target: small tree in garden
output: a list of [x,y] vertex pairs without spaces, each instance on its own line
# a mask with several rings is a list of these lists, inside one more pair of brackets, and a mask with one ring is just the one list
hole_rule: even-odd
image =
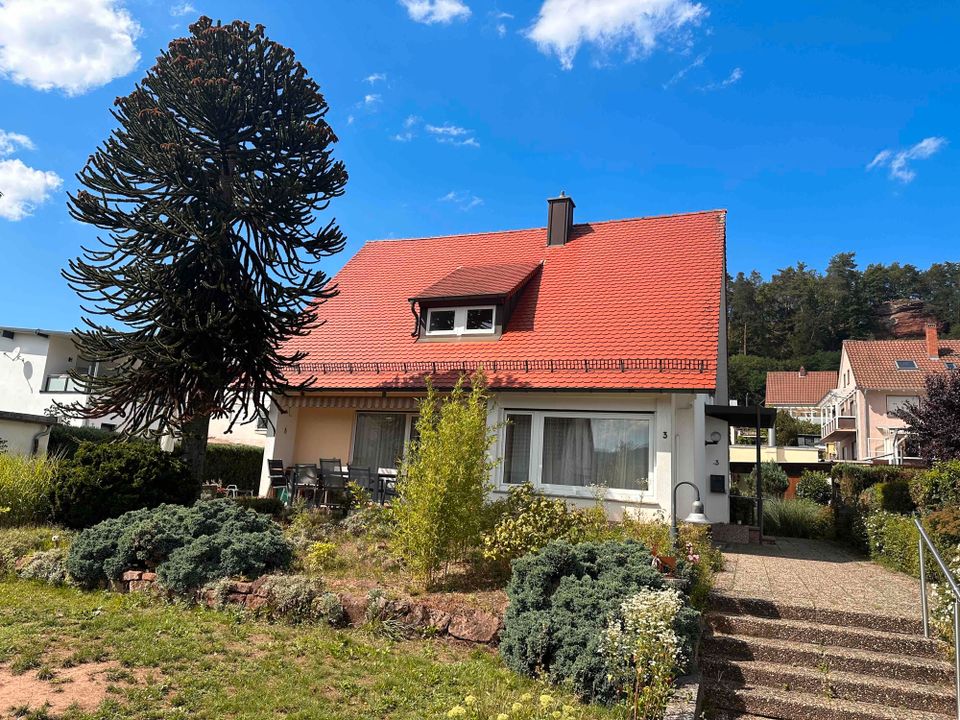
[[[782,497],[789,487],[789,477],[779,464],[773,461],[766,461],[761,464],[761,485],[764,497]],[[749,478],[749,487],[752,492],[756,485],[756,466],[751,471]]]
[[926,397],[922,399],[916,404],[909,404],[897,411],[895,415],[906,422],[913,431],[912,439],[918,447],[921,456],[928,460],[943,460],[960,459],[960,370],[928,375],[925,380]]
[[328,107],[318,87],[289,49],[266,38],[263,27],[237,21],[225,26],[203,17],[190,26],[190,36],[174,40],[130,95],[116,99],[113,115],[119,125],[89,159],[77,177],[84,189],[69,197],[70,216],[105,231],[107,236],[71,263],[63,275],[87,303],[85,312],[110,317],[111,325],[84,319],[88,328],[74,332],[81,356],[111,370],[96,377],[77,376],[91,393],[88,405],[68,408],[77,417],[123,416],[119,430],[182,433],[181,450],[195,480],[201,479],[210,417],[252,422],[272,392],[287,388],[287,369],[305,355],[282,350],[286,341],[306,334],[316,320],[312,305],[334,295],[317,264],[322,257],[342,250],[344,237],[333,221],[315,227],[316,214],[343,192],[348,173],[331,155],[336,136],[325,119]]
[[412,571],[429,585],[446,576],[451,563],[461,560],[481,543],[483,506],[490,488],[489,477],[494,464],[488,454],[496,433],[487,423],[488,396],[484,375],[479,371],[472,376],[469,391],[464,388],[465,378],[461,376],[450,394],[443,398],[428,380],[428,395],[421,401],[416,428],[419,439],[411,445],[399,471],[398,482],[399,497],[395,505],[394,548]]

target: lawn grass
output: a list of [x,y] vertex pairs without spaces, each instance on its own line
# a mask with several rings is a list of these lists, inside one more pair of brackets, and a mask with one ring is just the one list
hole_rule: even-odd
[[[554,710],[563,702],[577,707],[563,716],[583,720],[625,717],[625,709],[577,705],[570,695],[518,676],[505,668],[495,653],[438,640],[391,641],[360,630],[338,630],[316,625],[290,626],[243,618],[238,612],[214,611],[165,603],[141,596],[79,591],[8,578],[0,580],[0,671],[32,674],[55,681],[59,670],[87,662],[117,661],[126,671],[118,671],[107,698],[95,712],[67,712],[71,720],[118,718],[294,718],[384,718],[407,720],[447,717],[447,712],[470,695],[478,699],[466,717],[495,719],[500,712],[519,719],[549,717],[549,712],[536,710],[539,694],[548,693],[555,698]],[[1,718],[12,708],[0,708]],[[511,710],[516,701],[523,709]]]

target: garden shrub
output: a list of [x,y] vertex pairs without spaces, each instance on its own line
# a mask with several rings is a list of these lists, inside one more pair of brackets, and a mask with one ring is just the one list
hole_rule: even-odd
[[285,515],[286,507],[282,501],[278,498],[271,497],[241,496],[233,500],[239,505],[265,515],[270,515],[274,520],[279,520]]
[[934,510],[946,506],[960,506],[960,460],[950,460],[936,463],[931,468],[915,473],[910,479],[910,491],[914,504],[923,510]]
[[918,549],[919,533],[911,516],[896,514],[884,511],[868,514],[864,521],[871,559],[891,569],[915,576],[919,576],[919,554]]
[[831,470],[834,482],[833,504],[835,533],[838,538],[845,540],[860,550],[869,551],[869,544],[864,524],[866,516],[865,509],[860,500],[863,491],[877,483],[901,480],[910,481],[917,471],[900,466],[866,465],[840,463],[833,466]]
[[224,486],[234,484],[242,491],[258,491],[263,461],[263,448],[247,445],[214,443],[207,446],[204,463],[204,481],[209,482],[218,482]]
[[421,401],[416,426],[418,439],[412,442],[400,467],[397,484],[399,495],[394,504],[395,525],[392,546],[414,575],[429,585],[446,575],[450,565],[463,559],[481,543],[483,509],[489,486],[489,478],[493,465],[489,453],[495,434],[487,424],[488,396],[483,375],[478,371],[472,378],[470,393],[464,390],[464,376],[460,377],[451,393],[442,398],[428,381],[428,395]]
[[80,533],[71,546],[67,564],[71,576],[82,586],[93,587],[118,578],[127,569],[156,570],[161,585],[180,593],[200,587],[213,580],[225,577],[257,577],[267,571],[289,567],[293,552],[277,526],[267,517],[224,500],[199,501],[191,507],[168,505],[133,511],[102,522]]
[[51,585],[63,585],[68,582],[69,576],[66,566],[66,550],[62,548],[54,548],[49,550],[43,550],[33,553],[22,563],[17,571],[17,575],[22,579],[39,581]]
[[601,651],[605,657],[611,681],[632,696],[628,704],[633,708],[634,718],[662,718],[672,690],[672,682],[677,669],[683,662],[681,642],[674,628],[675,621],[684,604],[679,591],[672,589],[654,590],[644,589],[622,602],[618,616],[611,619],[602,637]]
[[910,492],[910,484],[905,480],[891,480],[873,484],[861,493],[860,502],[868,512],[884,511],[901,514],[911,513],[915,508]]
[[144,443],[124,443],[98,444],[83,442],[72,459],[60,462],[58,475],[52,490],[52,504],[53,516],[56,521],[72,528],[83,528],[136,509],[154,507],[163,503],[190,504],[198,498],[200,487],[192,480],[184,463],[172,454],[164,452],[157,446]]
[[0,529],[0,575],[13,572],[17,560],[35,552],[68,547],[71,541],[71,533],[58,528],[46,526],[23,527]]
[[338,563],[339,559],[337,555],[337,545],[331,542],[319,541],[311,544],[307,549],[302,560],[305,569],[309,572],[317,574],[325,570],[335,567]]
[[563,499],[552,499],[534,491],[529,483],[509,488],[506,501],[500,501],[500,516],[494,528],[483,537],[483,556],[492,560],[507,562],[531,552],[536,552],[553,540],[564,540],[573,544],[584,540],[592,521],[586,512],[570,508]]
[[50,492],[57,474],[59,464],[56,458],[0,453],[0,507],[5,509],[0,515],[0,527],[7,527],[36,524],[50,521]]
[[263,582],[259,590],[267,597],[266,614],[271,617],[282,618],[290,622],[301,622],[318,618],[318,607],[314,604],[324,596],[324,586],[320,579],[303,575],[269,575]]
[[49,456],[65,459],[71,459],[83,442],[99,444],[129,441],[136,442],[148,442],[143,440],[136,440],[124,439],[115,432],[91,426],[74,426],[63,424],[52,425],[48,441],[47,452]]
[[[779,464],[773,461],[766,461],[761,464],[761,485],[764,497],[782,497],[789,487],[789,477]],[[756,467],[754,467],[749,476],[750,487],[753,488],[756,484]]]
[[386,539],[392,537],[395,523],[392,506],[373,503],[368,503],[364,505],[359,506],[340,522],[340,528],[346,532],[356,537],[365,535],[375,539]]
[[[652,566],[652,557],[648,549],[639,543],[629,541],[572,545],[564,542],[552,542],[536,553],[514,560],[512,576],[507,588],[509,600],[499,649],[507,665],[516,672],[532,676],[543,676],[555,683],[567,684],[583,698],[610,702],[622,693],[614,679],[600,650],[608,620],[617,616],[624,601],[644,589],[662,589],[665,580]],[[699,613],[684,606],[677,615],[674,625],[685,657],[690,657],[699,624]]]
[[832,514],[829,509],[811,500],[798,498],[790,499],[769,498],[763,501],[764,529],[765,533],[775,536],[806,538],[823,538],[832,536]]
[[796,489],[796,498],[810,500],[822,505],[826,505],[830,502],[832,492],[827,472],[818,471],[804,470],[799,478]]
[[924,517],[924,525],[938,549],[944,552],[956,548],[960,543],[960,506],[951,506],[930,513]]

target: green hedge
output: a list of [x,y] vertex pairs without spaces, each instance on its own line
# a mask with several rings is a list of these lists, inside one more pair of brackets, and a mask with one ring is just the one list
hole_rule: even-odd
[[861,493],[860,501],[867,511],[872,512],[885,511],[900,514],[909,514],[915,510],[915,505],[911,497],[910,482],[901,479],[875,483]]
[[79,427],[67,425],[55,425],[51,429],[48,445],[48,455],[51,456],[69,459],[73,457],[80,445],[84,442],[98,444],[120,442],[133,442],[153,445],[157,443],[146,439],[129,438],[112,431],[87,426]]
[[72,528],[84,528],[135,509],[151,507],[166,503],[189,504],[195,501],[199,495],[199,486],[193,482],[185,465],[177,458],[156,446],[143,443],[115,443],[99,444],[83,441],[71,460],[61,460],[51,494],[51,508],[54,521]]
[[937,463],[930,469],[915,473],[910,479],[910,490],[913,500],[919,508],[928,511],[950,506],[960,506],[960,460],[951,460]]
[[209,482],[221,482],[224,486],[233,484],[243,491],[258,492],[263,459],[263,449],[255,446],[232,444],[208,444],[204,467],[204,479]]
[[837,538],[846,541],[863,551],[869,550],[864,524],[867,510],[861,499],[864,491],[876,484],[884,482],[909,481],[918,471],[900,466],[866,465],[840,463],[833,466],[831,473],[833,480],[833,493],[832,504],[834,515],[834,525]]
[[873,560],[891,569],[919,577],[919,534],[912,516],[896,514],[884,511],[868,514],[864,522],[870,555]]

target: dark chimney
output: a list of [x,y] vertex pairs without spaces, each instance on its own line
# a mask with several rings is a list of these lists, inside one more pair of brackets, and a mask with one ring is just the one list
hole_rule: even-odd
[[925,326],[925,341],[926,349],[929,359],[935,360],[939,358],[938,328],[936,322],[928,322]]
[[548,209],[547,244],[551,246],[556,245],[565,245],[570,238],[570,234],[573,223],[573,212],[575,205],[572,199],[568,197],[561,191],[560,196],[548,199]]

